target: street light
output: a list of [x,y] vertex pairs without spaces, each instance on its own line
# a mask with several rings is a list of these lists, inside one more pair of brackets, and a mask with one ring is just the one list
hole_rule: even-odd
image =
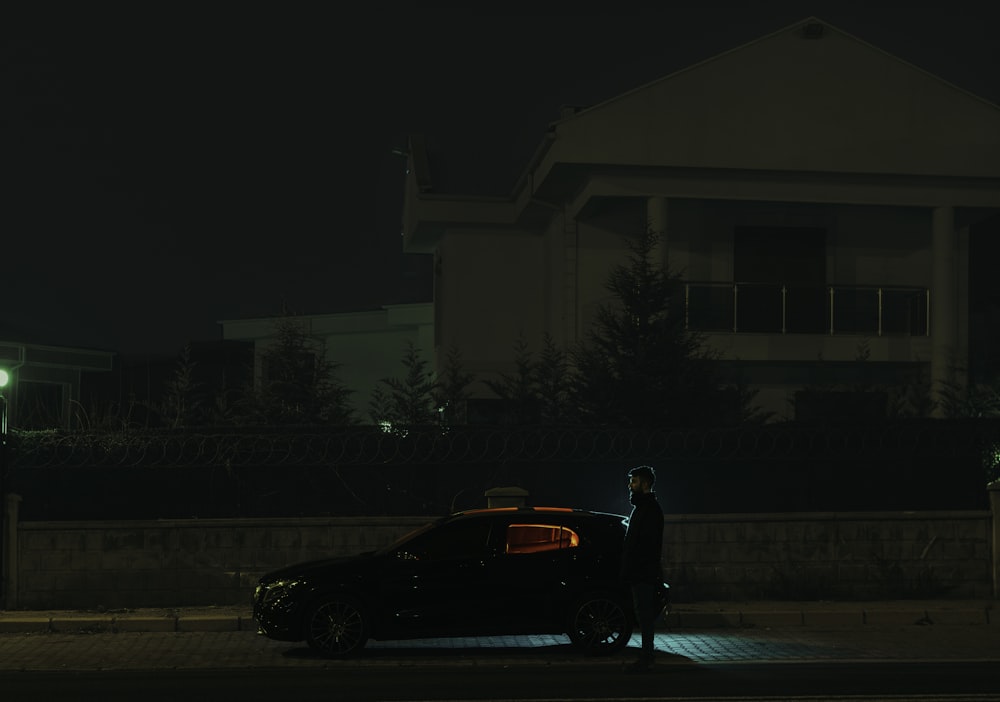
[[[8,384],[10,379],[10,373],[4,368],[0,367],[0,452],[6,443],[7,427],[7,401],[3,391]],[[0,454],[0,471],[5,467],[2,461],[3,459],[2,452]],[[0,480],[2,478],[2,472],[0,472]]]
[[[9,372],[5,368],[0,368],[0,450],[2,450],[2,445],[6,443],[7,425],[7,412],[6,399],[3,393],[3,389],[8,385],[10,378]],[[4,467],[0,462],[0,470]]]
[[10,381],[10,373],[5,369],[0,367],[0,606],[7,607],[7,581],[8,573],[7,560],[9,555],[6,551],[8,545],[6,496],[7,450],[7,401],[3,391]]

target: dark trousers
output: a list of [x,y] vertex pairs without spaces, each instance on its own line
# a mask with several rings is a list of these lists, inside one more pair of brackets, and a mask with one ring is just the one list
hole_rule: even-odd
[[635,616],[641,635],[641,656],[645,659],[652,659],[654,648],[655,623],[658,612],[656,597],[656,586],[652,583],[632,583],[631,588]]

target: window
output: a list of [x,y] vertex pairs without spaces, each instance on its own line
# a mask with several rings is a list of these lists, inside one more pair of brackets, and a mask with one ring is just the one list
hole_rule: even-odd
[[38,430],[63,427],[67,427],[66,407],[70,389],[68,384],[39,381],[20,380],[16,390],[15,399],[16,404],[13,413],[18,429]]
[[443,525],[419,534],[409,541],[403,544],[398,554],[400,558],[410,560],[433,561],[479,559],[487,554],[491,524],[486,520],[474,520]]
[[552,551],[569,548],[575,548],[579,546],[581,540],[576,532],[566,527],[541,524],[510,524],[507,529],[506,545],[505,552],[509,554],[522,554]]
[[776,333],[783,331],[805,333],[823,333],[829,329],[826,284],[826,229],[816,227],[738,226],[734,232],[734,279],[739,288],[736,325],[737,331]]

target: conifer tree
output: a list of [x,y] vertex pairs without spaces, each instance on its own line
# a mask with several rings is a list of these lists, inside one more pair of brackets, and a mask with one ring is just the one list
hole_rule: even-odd
[[268,424],[333,425],[351,424],[355,421],[349,399],[352,392],[336,377],[340,365],[327,359],[325,343],[309,335],[303,324],[292,318],[279,318],[275,324],[276,340],[262,355],[262,383],[255,402],[257,418]]
[[438,423],[437,403],[434,398],[439,386],[434,377],[433,371],[428,368],[428,361],[422,358],[419,350],[412,341],[407,341],[403,353],[402,364],[406,372],[404,378],[390,377],[381,379],[374,395],[370,410],[376,423],[409,426],[426,426]]
[[503,409],[501,420],[503,424],[523,425],[534,423],[538,420],[538,402],[536,376],[536,363],[522,331],[513,344],[515,370],[513,374],[501,373],[498,379],[483,380],[484,384],[492,390],[502,402]]
[[196,362],[191,359],[192,348],[190,342],[180,352],[177,363],[171,376],[166,382],[163,398],[159,408],[161,417],[168,427],[175,428],[194,425],[200,423],[202,411],[201,383],[196,382],[194,377]]
[[435,397],[437,405],[441,411],[441,421],[447,426],[463,425],[467,423],[467,401],[469,397],[468,387],[474,380],[474,376],[465,372],[460,350],[455,344],[448,349]]
[[574,405],[582,424],[625,427],[672,427],[716,423],[722,411],[732,416],[731,408],[722,407],[734,393],[721,393],[710,365],[711,354],[703,349],[702,338],[686,329],[682,304],[682,285],[678,276],[669,274],[654,258],[659,236],[654,232],[648,231],[636,240],[625,240],[629,250],[627,263],[615,266],[611,272],[606,287],[613,296],[613,301],[601,307],[586,340],[572,354],[574,368],[572,393]]

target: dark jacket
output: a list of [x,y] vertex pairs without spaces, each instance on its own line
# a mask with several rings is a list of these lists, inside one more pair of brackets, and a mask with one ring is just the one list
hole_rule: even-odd
[[644,493],[633,496],[634,507],[629,520],[624,542],[621,570],[621,578],[629,584],[640,583],[662,583],[663,579],[661,560],[664,520],[663,512],[654,493]]

